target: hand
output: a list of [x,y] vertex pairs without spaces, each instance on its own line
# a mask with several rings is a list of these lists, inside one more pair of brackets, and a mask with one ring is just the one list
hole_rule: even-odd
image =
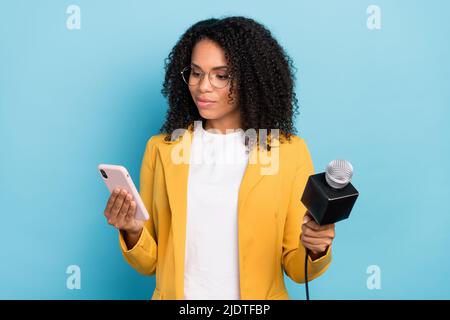
[[111,194],[109,198],[105,209],[104,214],[107,219],[108,223],[113,226],[122,231],[124,231],[130,234],[139,234],[143,227],[143,221],[135,219],[136,208],[137,208],[135,201],[131,201],[133,200],[133,196],[124,189],[116,188]]
[[311,215],[308,210],[306,214],[305,214],[302,226],[302,232],[300,238],[302,243],[305,247],[310,250],[311,254],[310,256],[314,259],[316,259],[324,254],[332,243],[335,236],[335,224],[321,225],[317,224]]

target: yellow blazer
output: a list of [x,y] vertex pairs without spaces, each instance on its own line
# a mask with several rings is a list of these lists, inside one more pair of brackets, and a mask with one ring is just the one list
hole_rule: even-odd
[[[290,299],[285,286],[283,270],[295,282],[304,284],[304,269],[305,249],[300,240],[302,220],[307,210],[300,201],[307,179],[314,171],[310,155],[304,140],[297,136],[292,136],[291,142],[280,143],[280,139],[273,139],[270,152],[256,146],[250,152],[249,159],[263,159],[278,153],[278,167],[275,174],[262,173],[268,168],[268,161],[249,161],[240,186],[238,197],[238,235],[240,287],[241,299]],[[184,273],[187,184],[189,163],[172,161],[173,152],[184,156],[189,159],[193,128],[192,123],[178,140],[164,142],[164,134],[155,135],[148,140],[142,162],[140,174],[140,194],[150,216],[136,245],[128,249],[119,231],[119,242],[125,260],[141,274],[150,275],[156,274],[156,287],[152,296],[153,300],[163,299],[180,300],[184,299]],[[331,245],[324,256],[313,261],[308,257],[308,279],[312,280],[325,272],[332,260]]]

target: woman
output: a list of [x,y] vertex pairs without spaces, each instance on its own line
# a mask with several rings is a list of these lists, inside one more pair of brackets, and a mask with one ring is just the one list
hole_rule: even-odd
[[[331,263],[331,245],[334,238],[334,225],[319,226],[311,217],[300,201],[307,179],[315,171],[305,141],[296,135],[292,119],[298,108],[294,90],[294,78],[291,60],[265,27],[251,19],[242,17],[228,17],[223,19],[211,19],[198,22],[186,31],[172,50],[166,62],[166,74],[162,92],[169,102],[167,117],[160,134],[149,138],[143,158],[140,176],[140,194],[151,218],[145,222],[133,219],[137,208],[131,196],[124,190],[117,190],[110,196],[104,213],[109,223],[118,229],[121,249],[127,262],[140,273],[148,275],[156,274],[156,287],[151,299],[289,299],[285,286],[283,270],[295,283],[305,282],[304,263],[308,251],[308,278],[313,279],[321,275]],[[230,153],[234,156],[231,162],[222,162]],[[264,130],[270,131],[267,135],[261,134]]]

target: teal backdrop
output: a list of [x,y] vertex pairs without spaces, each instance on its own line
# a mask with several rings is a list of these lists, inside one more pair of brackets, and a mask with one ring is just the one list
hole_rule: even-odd
[[[99,162],[126,165],[137,185],[146,141],[158,131],[164,119],[167,103],[160,92],[164,74],[164,60],[183,32],[192,24],[205,18],[241,15],[253,18],[267,26],[292,58],[295,63],[300,111],[296,124],[312,155],[316,171],[323,171],[328,162],[337,158],[347,158],[354,166],[354,184],[361,193],[349,220],[337,224],[332,264],[323,276],[310,283],[311,299],[450,299],[450,259],[447,251],[450,243],[449,181],[450,141],[450,40],[450,1],[362,0],[334,1],[235,1],[108,1],[104,0],[42,1],[1,0],[0,5],[0,200],[1,204],[0,299],[150,299],[156,278],[141,276],[125,263],[119,250],[117,232],[106,223],[103,213],[108,194],[97,170]],[[295,299],[305,299],[304,287],[286,278],[289,294]],[[80,9],[80,29],[67,28],[71,4]],[[80,288],[69,289],[67,283],[73,275],[70,266],[79,266]],[[374,19],[371,4],[379,9],[379,28],[369,28]]]

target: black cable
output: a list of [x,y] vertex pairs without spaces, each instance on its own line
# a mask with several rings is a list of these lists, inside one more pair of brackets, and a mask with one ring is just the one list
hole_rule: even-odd
[[308,263],[308,259],[309,249],[305,248],[306,249],[305,262],[305,282],[306,300],[310,301],[309,300],[309,295],[308,278],[308,267],[307,269]]

